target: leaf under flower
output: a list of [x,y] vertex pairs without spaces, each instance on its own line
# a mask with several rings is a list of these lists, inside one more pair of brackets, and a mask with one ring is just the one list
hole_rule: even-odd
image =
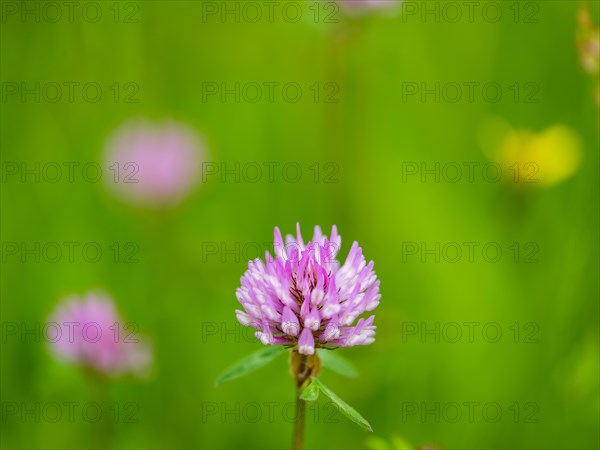
[[244,376],[267,364],[284,352],[285,348],[280,346],[269,346],[247,356],[226,370],[215,379],[215,387],[224,382]]
[[339,374],[345,376],[349,378],[355,378],[358,376],[358,372],[354,365],[349,361],[345,358],[334,352],[330,350],[325,350],[323,351],[319,351],[318,354],[321,361],[322,367],[326,367]]
[[[359,414],[356,410],[346,403],[339,397],[322,383],[319,379],[313,378],[310,385],[303,391],[302,395],[305,395],[310,398],[318,398],[318,392],[323,392],[338,408],[343,414],[362,428],[368,431],[372,432],[372,428],[366,419]],[[317,390],[316,394],[312,391]],[[307,400],[311,402],[315,400]]]
[[311,382],[303,391],[300,396],[301,399],[309,402],[313,402],[317,400],[319,395],[319,386],[311,381]]

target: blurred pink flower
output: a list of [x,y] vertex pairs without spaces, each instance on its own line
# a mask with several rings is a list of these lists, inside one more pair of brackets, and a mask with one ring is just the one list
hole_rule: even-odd
[[592,76],[595,81],[594,97],[596,106],[600,108],[600,79],[598,75],[600,70],[600,28],[592,22],[592,14],[589,7],[586,3],[582,3],[577,14],[577,27],[576,40],[579,60],[581,66],[585,72]]
[[201,161],[205,159],[206,146],[204,142],[190,126],[170,121],[156,124],[140,119],[134,119],[124,124],[109,138],[105,151],[106,166],[110,169],[109,176],[105,177],[112,189],[125,200],[139,206],[160,207],[173,205],[181,202],[190,192],[199,179]]
[[577,15],[577,48],[581,66],[588,74],[595,75],[598,73],[600,66],[600,29],[592,21],[592,16],[588,5],[583,3],[580,8]]
[[356,15],[368,13],[372,11],[392,12],[400,7],[402,0],[338,0],[338,2],[343,9],[350,14],[356,14]]
[[60,358],[72,361],[107,375],[116,376],[129,372],[139,375],[147,374],[152,361],[152,352],[150,346],[134,333],[138,327],[128,327],[121,319],[116,311],[112,300],[107,294],[95,292],[87,294],[83,299],[73,295],[67,298],[60,303],[51,316],[50,323],[57,331],[50,341],[52,351]]

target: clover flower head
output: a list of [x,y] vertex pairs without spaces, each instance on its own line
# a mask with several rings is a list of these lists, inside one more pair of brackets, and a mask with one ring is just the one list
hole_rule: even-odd
[[60,303],[53,313],[49,323],[57,330],[50,342],[52,352],[60,358],[77,363],[101,373],[112,376],[117,376],[130,372],[143,376],[149,368],[152,358],[152,353],[148,344],[130,331],[125,331],[126,327],[117,313],[112,299],[104,293],[97,292],[88,294],[83,298],[72,296],[67,298]]
[[189,126],[172,121],[156,124],[140,119],[133,119],[120,127],[108,140],[105,151],[106,166],[111,170],[105,179],[116,194],[124,200],[137,206],[146,207],[165,207],[180,203],[191,191],[199,179],[201,162],[205,159],[205,145],[198,134]]
[[266,263],[258,259],[249,262],[248,269],[241,279],[241,287],[237,290],[236,295],[244,310],[236,310],[237,319],[243,325],[255,328],[257,338],[265,345],[284,345],[297,348],[299,353],[306,355],[314,354],[316,348],[347,347],[372,344],[375,334],[374,317],[358,318],[367,311],[373,311],[380,303],[379,282],[373,269],[373,260],[367,264],[358,243],[354,241],[343,266],[336,258],[342,241],[334,224],[329,238],[323,234],[319,226],[315,226],[313,239],[305,244],[297,223],[297,236],[287,235],[285,245],[278,227],[274,232],[274,257],[266,252]]

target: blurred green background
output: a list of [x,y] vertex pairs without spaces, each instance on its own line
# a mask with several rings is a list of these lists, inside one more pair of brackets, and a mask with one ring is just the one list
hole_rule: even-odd
[[[1,56],[3,94],[8,83],[97,82],[104,92],[98,103],[86,102],[76,89],[75,101],[22,101],[19,95],[3,97],[1,109],[2,162],[101,162],[104,144],[110,133],[131,117],[172,118],[190,124],[205,137],[212,162],[234,164],[295,161],[304,169],[299,183],[286,182],[277,170],[273,184],[264,176],[256,183],[209,177],[178,209],[143,211],[115,199],[103,182],[21,182],[18,176],[2,180],[2,243],[97,242],[106,250],[113,242],[138,244],[138,264],[115,263],[107,253],[99,262],[28,262],[3,254],[1,285],[1,322],[44,322],[61,297],[100,288],[111,294],[125,319],[136,322],[154,344],[155,365],[148,380],[121,379],[111,383],[102,401],[138,404],[137,423],[89,423],[79,417],[52,422],[2,414],[2,448],[279,448],[290,446],[292,425],[281,411],[293,398],[293,383],[284,358],[248,376],[214,389],[213,380],[225,367],[262,345],[223,330],[235,330],[236,288],[247,265],[244,255],[207,255],[207,242],[232,248],[271,241],[274,225],[291,234],[298,220],[308,240],[316,223],[328,233],[334,223],[342,234],[342,259],[356,239],[380,277],[382,300],[376,312],[377,340],[373,345],[340,351],[359,368],[360,378],[349,380],[323,369],[322,380],[369,420],[377,437],[387,441],[396,434],[416,446],[429,444],[448,449],[590,449],[599,447],[598,236],[598,111],[592,98],[594,79],[580,69],[575,44],[577,1],[539,1],[535,23],[514,20],[514,9],[534,2],[500,2],[504,16],[495,24],[478,14],[455,23],[416,16],[375,14],[351,17],[333,8],[336,24],[314,19],[315,2],[302,2],[303,19],[293,24],[276,12],[274,22],[203,16],[202,1],[147,1],[139,2],[99,2],[103,15],[96,24],[82,18],[80,6],[69,22],[66,5],[57,23],[2,13]],[[418,175],[403,182],[403,163],[489,162],[476,139],[482,122],[499,116],[514,126],[538,132],[557,123],[571,127],[581,137],[582,163],[571,178],[548,188],[483,181],[421,182]],[[54,361],[45,343],[2,334],[2,402],[33,404],[100,401],[77,368]],[[202,83],[297,82],[304,88],[298,103],[285,102],[277,93],[274,102],[221,101],[216,95],[203,102]],[[382,445],[339,414],[325,424],[326,403],[321,401],[321,416],[307,419],[307,447],[343,449]],[[421,101],[417,95],[402,101],[405,83],[496,82],[504,88],[501,100],[493,104],[476,95],[474,102]],[[437,262],[403,254],[403,244],[463,242],[497,242],[505,252],[498,263],[486,262],[477,251],[475,261]],[[428,406],[472,402],[500,404],[503,416],[496,422],[483,419],[480,406],[471,422],[465,406],[460,421],[403,415],[407,402]],[[473,343],[403,335],[403,323],[421,324],[479,322]],[[536,83],[538,103],[515,102],[509,87],[515,83]],[[337,103],[314,102],[309,86],[332,82],[338,87]],[[536,243],[538,263],[515,263],[509,245]],[[221,412],[258,401],[263,415],[256,423]],[[512,324],[535,323],[537,343],[514,342]],[[111,85],[137,84],[136,103],[114,102]],[[335,183],[315,182],[310,165],[336,163]],[[498,343],[485,342],[479,330],[489,321],[500,325],[504,334]],[[536,407],[533,424],[524,420],[526,403]],[[270,421],[266,402],[279,402]],[[206,405],[218,405],[218,414],[206,415]],[[514,403],[520,403],[520,418],[514,417]],[[590,4],[597,24],[599,7]],[[207,332],[213,322],[219,333]]]

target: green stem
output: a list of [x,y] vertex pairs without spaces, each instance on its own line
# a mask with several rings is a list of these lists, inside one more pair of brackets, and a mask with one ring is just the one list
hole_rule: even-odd
[[308,384],[311,377],[317,376],[320,370],[320,361],[316,353],[313,355],[300,355],[297,350],[293,350],[290,356],[290,368],[295,381],[296,389],[296,418],[294,427],[293,446],[293,450],[302,450],[304,447],[304,437],[306,406],[306,402],[300,398],[303,390]]
[[[110,410],[110,400],[108,380],[101,374],[90,368],[84,369],[90,396],[90,401],[99,404],[102,412]],[[91,423],[92,429],[90,435],[93,438],[91,444],[93,448],[100,449],[112,448],[113,427],[111,421],[111,417],[107,414],[102,414],[98,423]]]
[[300,398],[301,390],[302,389],[298,388],[296,398],[296,419],[294,427],[293,448],[295,450],[302,450],[304,447],[305,413],[306,409],[306,402]]

